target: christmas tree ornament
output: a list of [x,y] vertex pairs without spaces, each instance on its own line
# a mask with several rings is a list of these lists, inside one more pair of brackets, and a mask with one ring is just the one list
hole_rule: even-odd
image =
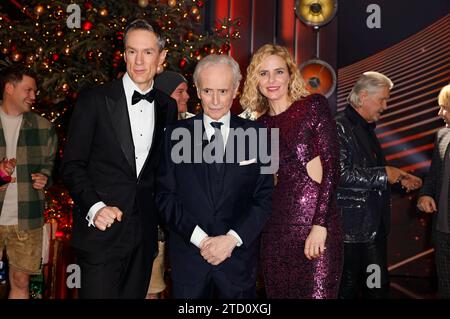
[[22,54],[18,52],[14,52],[12,55],[12,57],[11,57],[14,62],[19,62],[22,58]]
[[91,30],[93,26],[92,22],[89,21],[85,21],[83,24],[82,28],[84,29],[82,30],[89,31]]
[[27,55],[26,58],[26,62],[29,64],[33,64],[35,60],[35,55],[31,53]]
[[66,83],[64,83],[61,88],[62,88],[63,91],[66,92],[69,90],[69,85]]
[[149,0],[138,0],[138,5],[143,8],[147,7],[149,4]]
[[180,60],[179,63],[179,67],[183,69],[185,66],[186,68],[187,62],[188,61],[184,58]]
[[200,14],[198,13],[200,12],[198,8],[195,6],[193,6],[190,10],[190,12],[191,16],[195,17]]
[[35,14],[39,16],[43,14],[45,9],[44,10],[44,6],[40,4],[36,5],[38,6],[35,6],[34,10]]
[[108,16],[108,10],[106,8],[102,8],[99,12],[100,16],[104,17]]
[[93,8],[93,6],[92,2],[85,2],[84,5],[85,9],[89,10]]

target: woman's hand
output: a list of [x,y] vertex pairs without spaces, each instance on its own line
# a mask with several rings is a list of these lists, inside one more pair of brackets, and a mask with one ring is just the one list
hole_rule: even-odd
[[325,227],[317,225],[313,225],[311,230],[305,242],[305,246],[304,251],[306,257],[310,260],[320,257],[324,253],[326,248],[325,245],[327,234],[327,230]]

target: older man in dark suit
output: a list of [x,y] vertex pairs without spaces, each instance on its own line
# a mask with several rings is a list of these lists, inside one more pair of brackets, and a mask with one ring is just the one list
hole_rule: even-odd
[[[259,249],[259,236],[271,211],[271,199],[273,188],[273,175],[260,173],[263,164],[259,153],[251,155],[250,145],[259,145],[259,140],[263,138],[258,130],[260,126],[256,123],[231,114],[230,109],[238,88],[241,77],[238,64],[231,57],[224,55],[210,55],[199,62],[194,73],[194,79],[204,112],[190,119],[180,121],[166,130],[163,155],[158,177],[157,204],[170,231],[169,238],[169,253],[172,270],[173,288],[173,298],[210,298],[214,296],[221,298],[253,298],[257,295],[255,290]],[[243,132],[254,132],[254,140],[250,139],[239,152],[239,140],[242,136],[235,134],[239,129]],[[179,152],[179,143],[183,143],[184,149]],[[184,137],[177,142],[180,132]],[[187,160],[179,160],[178,155]]]

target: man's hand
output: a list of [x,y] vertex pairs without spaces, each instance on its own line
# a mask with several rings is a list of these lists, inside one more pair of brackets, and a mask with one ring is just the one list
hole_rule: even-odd
[[0,191],[6,191],[6,190],[8,187],[10,183],[15,183],[16,181],[16,177],[12,177],[11,180],[11,182],[3,185],[0,187]]
[[429,196],[420,196],[417,203],[417,208],[422,211],[426,213],[433,213],[437,211],[436,204],[433,198]]
[[395,167],[389,166],[385,166],[386,174],[387,172],[388,182],[391,184],[395,184],[408,174],[404,171]]
[[4,159],[2,162],[2,167],[6,174],[7,174],[10,176],[13,172],[16,166],[17,161],[16,160],[15,158],[10,158],[12,159]]
[[230,235],[222,235],[220,236],[212,237],[208,237],[202,241],[201,245],[201,249],[200,253],[207,262],[213,265],[218,265],[231,256],[233,250],[236,246],[238,244],[238,240],[234,236]]
[[313,225],[311,230],[305,242],[304,255],[310,260],[320,257],[324,253],[326,248],[325,243],[327,235],[327,230],[325,227],[317,225]]
[[406,189],[406,192],[409,192],[413,190],[419,189],[422,185],[422,179],[411,174],[407,173],[407,174],[400,179],[400,180],[402,187]]
[[122,219],[123,214],[121,210],[116,207],[106,206],[102,208],[101,208],[95,215],[93,219],[94,224],[99,230],[104,231],[112,225],[115,221],[116,220],[120,222]]
[[31,176],[33,181],[34,181],[32,185],[33,188],[39,190],[44,188],[48,180],[48,177],[45,175],[41,173],[35,173],[31,174]]

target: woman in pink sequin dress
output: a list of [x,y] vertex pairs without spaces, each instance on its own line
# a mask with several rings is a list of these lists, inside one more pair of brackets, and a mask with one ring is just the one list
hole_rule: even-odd
[[275,177],[276,187],[273,196],[273,210],[262,236],[262,268],[267,298],[336,298],[342,269],[342,252],[341,219],[335,203],[335,192],[339,177],[339,146],[336,133],[336,126],[330,112],[326,98],[318,94],[311,95],[306,91],[304,82],[292,57],[285,47],[268,44],[262,47],[255,53],[247,70],[247,77],[240,102],[245,107],[264,114],[257,119],[267,127],[279,129],[279,169]]

